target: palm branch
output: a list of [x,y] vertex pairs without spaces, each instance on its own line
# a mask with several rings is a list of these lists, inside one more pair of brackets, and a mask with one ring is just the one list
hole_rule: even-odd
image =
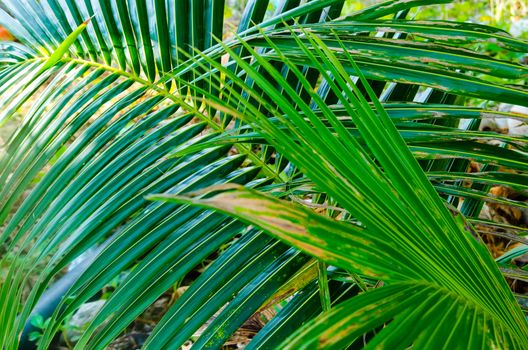
[[[341,333],[332,328],[332,339],[342,346],[390,321],[369,346],[383,340],[422,345],[446,335],[459,345],[524,347],[526,327],[522,314],[490,254],[463,229],[477,219],[481,201],[505,201],[487,194],[485,187],[469,189],[462,186],[470,159],[489,166],[475,181],[484,186],[503,184],[519,188],[525,187],[526,149],[525,139],[474,130],[484,116],[524,118],[517,115],[461,106],[461,96],[526,105],[526,90],[520,85],[502,84],[497,81],[522,83],[528,69],[474,52],[481,43],[497,42],[508,50],[526,52],[526,43],[496,29],[472,24],[444,22],[426,23],[404,20],[405,11],[428,1],[391,1],[339,19],[343,1],[317,0],[301,4],[287,0],[273,15],[266,15],[268,1],[248,1],[235,38],[216,45],[222,34],[224,1],[45,1],[3,1],[0,21],[19,41],[2,44],[0,76],[3,105],[0,122],[8,121],[22,106],[29,106],[20,127],[8,142],[1,168],[2,266],[8,266],[0,288],[2,341],[6,349],[17,348],[23,327],[38,311],[50,285],[75,258],[94,248],[95,252],[62,296],[38,345],[45,349],[67,317],[123,271],[129,271],[77,344],[77,348],[104,348],[153,302],[212,255],[216,257],[164,316],[147,342],[146,348],[179,347],[213,317],[194,346],[220,347],[245,321],[265,306],[290,301],[257,335],[249,347],[273,347],[298,328],[289,345],[312,346],[316,340],[302,335],[305,331],[317,338],[325,323],[340,319],[362,327]],[[296,242],[291,231],[237,212],[241,221],[219,213],[179,203],[151,202],[144,197],[149,194],[180,195],[213,185],[238,184],[288,198],[311,198],[336,209],[328,213],[348,222],[335,221],[248,190],[235,190],[237,200],[246,195],[252,206],[259,202],[264,213],[272,206],[285,210],[282,225],[302,214],[313,221],[300,223],[310,234],[307,242]],[[454,219],[442,202],[456,205],[460,197],[475,205]],[[314,245],[326,227],[333,230],[339,246]],[[438,320],[401,336],[426,308],[428,320]],[[480,141],[498,138],[509,147],[492,146]],[[457,127],[460,118],[474,120],[466,131]],[[381,317],[372,317],[369,307],[380,307]],[[461,320],[453,329],[446,327],[456,316]],[[248,227],[246,222],[257,223],[265,232]],[[370,290],[381,279],[388,285]],[[227,53],[231,59],[223,66],[221,58]],[[365,246],[374,233],[376,244]],[[225,199],[228,213],[234,202]],[[313,155],[308,146],[320,147]],[[396,309],[391,301],[403,301]],[[457,335],[470,329],[466,338]],[[395,20],[380,19],[395,14]],[[520,173],[505,173],[504,167]]]

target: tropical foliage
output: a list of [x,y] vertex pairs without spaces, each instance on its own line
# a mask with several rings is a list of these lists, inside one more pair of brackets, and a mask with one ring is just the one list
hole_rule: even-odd
[[[493,43],[511,52],[528,53],[528,44],[498,29],[474,23],[405,20],[409,10],[420,5],[450,1],[393,0],[353,13],[342,13],[343,0],[284,1],[274,14],[267,13],[269,0],[248,0],[235,36],[222,42],[224,1],[2,0],[0,23],[19,41],[0,43],[1,124],[26,109],[20,126],[9,141],[0,168],[1,233],[0,342],[6,350],[26,343],[29,320],[39,319],[43,329],[37,340],[46,349],[74,311],[117,279],[116,287],[75,345],[79,349],[103,349],[164,292],[184,282],[189,285],[156,326],[143,346],[150,349],[179,348],[192,337],[196,348],[219,348],[249,319],[274,306],[277,314],[252,339],[248,348],[408,348],[528,348],[526,318],[504,276],[522,280],[527,273],[510,262],[527,251],[524,228],[482,220],[478,216],[484,201],[526,208],[526,203],[488,194],[490,186],[508,186],[520,191],[527,191],[527,138],[477,129],[482,118],[513,118],[525,121],[527,116],[491,110],[492,102],[528,106],[527,67],[479,53],[483,43]],[[522,245],[494,261],[483,242],[478,227],[485,226]],[[79,255],[85,262],[68,272],[68,282],[60,277]],[[42,319],[46,300],[56,300],[51,313]],[[480,165],[479,172],[470,172],[471,163]],[[464,106],[467,97],[480,106]]]

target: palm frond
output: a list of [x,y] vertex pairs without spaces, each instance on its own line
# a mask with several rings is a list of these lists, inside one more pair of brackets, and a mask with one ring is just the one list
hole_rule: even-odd
[[[347,51],[348,63],[361,80],[374,107],[365,99],[332,49],[318,37],[304,30],[305,41],[294,36],[299,48],[324,77],[332,78],[331,85],[361,134],[364,145],[359,144],[315,92],[309,92],[313,102],[322,113],[316,116],[308,104],[300,99],[266,58],[253,52],[248,43],[241,41],[261,68],[284,89],[285,97],[278,93],[262,75],[228,47],[223,46],[252,80],[277,103],[269,111],[294,135],[293,139],[258,109],[245,106],[241,109],[238,100],[222,101],[212,95],[208,97],[213,106],[244,120],[261,132],[271,144],[295,163],[322,190],[333,198],[361,223],[361,227],[325,218],[306,209],[239,187],[202,199],[168,196],[153,198],[192,204],[215,209],[241,219],[306,252],[343,269],[385,281],[389,286],[368,292],[341,305],[317,318],[282,344],[286,348],[309,348],[315,346],[345,348],[365,333],[390,322],[366,347],[405,347],[413,344],[419,347],[437,346],[442,338],[463,348],[487,348],[491,347],[524,348],[527,331],[527,324],[505,281],[487,251],[466,229],[467,223],[451,214],[436,192],[367,82],[361,70]],[[264,35],[275,55],[287,65],[305,86],[309,84],[297,69],[294,62]],[[227,70],[216,66],[244,92],[251,95],[250,87]],[[321,122],[320,116],[333,126],[333,133]],[[487,332],[474,331],[480,324]],[[458,339],[460,334],[471,335],[462,340]],[[297,108],[303,111],[305,118],[297,113]]]
[[[525,67],[472,52],[475,44],[494,41],[510,50],[526,52],[526,44],[490,27],[443,22],[429,23],[379,19],[431,1],[388,1],[338,20],[343,4],[342,0],[287,1],[272,15],[266,14],[268,0],[248,1],[237,32],[245,41],[234,38],[219,46],[215,40],[222,37],[224,1],[123,1],[5,0],[0,11],[0,21],[20,42],[0,44],[0,93],[3,97],[0,126],[23,108],[29,108],[0,161],[0,213],[2,253],[1,266],[9,266],[0,286],[0,341],[6,349],[17,349],[24,326],[40,310],[39,302],[73,259],[95,246],[97,254],[77,276],[56,308],[39,344],[45,349],[68,316],[123,271],[130,272],[113,293],[81,339],[77,348],[104,348],[150,304],[213,253],[219,255],[178,300],[154,330],[146,347],[179,347],[205,324],[209,324],[196,345],[219,347],[246,320],[270,300],[293,299],[256,337],[252,347],[278,346],[276,334],[289,334],[322,310],[313,298],[318,289],[313,272],[299,276],[313,262],[309,256],[223,215],[193,207],[148,201],[145,196],[152,193],[179,195],[208,186],[235,183],[265,191],[302,192],[308,183],[312,193],[351,220],[361,216],[360,233],[365,229],[421,228],[446,227],[455,238],[461,231],[437,197],[437,192],[468,198],[492,200],[482,188],[467,192],[459,183],[449,187],[450,182],[466,179],[487,184],[508,184],[524,189],[524,176],[491,169],[478,176],[464,174],[469,159],[525,171],[526,139],[455,128],[458,119],[489,117],[524,117],[482,109],[455,106],[454,94],[525,105],[527,92],[521,85],[509,86],[492,82],[524,79]],[[408,214],[418,196],[396,198],[392,190],[413,194],[415,187],[407,185],[390,157],[411,166],[414,184],[426,193],[443,225],[428,221],[432,214],[425,209]],[[396,122],[397,132],[391,128],[391,141],[398,141],[397,154],[385,154],[385,147],[372,148],[374,138],[381,134],[356,118],[367,110],[372,120],[383,119],[383,128],[393,126],[384,111]],[[344,282],[330,273],[329,290],[334,306],[355,295],[367,276],[356,276]],[[503,300],[495,310],[501,310],[524,327],[510,292],[498,281]],[[339,182],[320,188],[320,164],[338,165]],[[320,137],[328,143],[302,160],[303,145]],[[335,196],[335,188],[344,179],[357,181],[358,187]],[[369,83],[386,108],[350,101],[362,95],[377,105]],[[488,275],[501,281],[494,264],[476,269]],[[510,144],[510,149],[480,143],[492,137]],[[246,122],[249,114],[264,122],[268,130]],[[395,211],[398,219],[377,221],[383,213]],[[430,167],[422,175],[413,158]],[[358,179],[372,176],[381,181],[363,184]],[[399,181],[384,179],[390,168]],[[240,118],[231,131],[230,113]],[[224,67],[220,58],[228,52],[231,58]],[[276,145],[281,139],[290,140],[285,149]],[[382,170],[370,159],[374,159],[386,161]],[[424,288],[423,296],[432,296],[437,290]],[[478,259],[484,254],[480,246],[473,252]],[[406,143],[413,153],[402,157]],[[366,203],[353,202],[361,192]],[[263,149],[254,151],[251,143],[260,143]],[[436,258],[439,262],[451,253],[444,252]],[[207,322],[221,310],[218,320]],[[308,159],[315,163],[310,167],[303,166]],[[370,81],[358,79],[363,73]]]

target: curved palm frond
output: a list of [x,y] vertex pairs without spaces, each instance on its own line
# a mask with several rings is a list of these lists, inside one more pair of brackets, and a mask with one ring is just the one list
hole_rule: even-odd
[[[232,100],[209,96],[211,105],[246,121],[262,133],[275,147],[304,171],[320,189],[332,197],[361,224],[354,224],[335,221],[298,206],[236,186],[230,189],[210,189],[222,192],[202,199],[168,195],[152,197],[166,201],[195,204],[230,214],[258,227],[293,246],[342,269],[384,281],[388,286],[371,290],[339,305],[310,322],[281,344],[281,348],[345,348],[367,333],[387,324],[365,347],[404,348],[411,345],[421,348],[448,347],[484,349],[496,347],[521,349],[527,346],[528,325],[499,270],[485,248],[467,229],[467,222],[449,211],[438,195],[370,87],[361,69],[349,55],[346,63],[354,68],[373,103],[373,108],[352,81],[347,70],[338,60],[339,49],[329,47],[316,35],[303,30],[305,41],[297,39],[297,44],[323,76],[333,76],[332,87],[358,129],[365,144],[360,143],[316,93],[308,91],[320,114],[311,113],[311,107],[300,99],[266,57],[254,54],[256,63],[289,95],[281,96],[253,65],[245,64],[241,56],[224,46],[252,80],[276,102],[276,108],[266,109],[296,137],[292,138],[265,114],[252,107],[240,108],[237,97]],[[277,56],[291,69],[305,86],[309,84],[286,54],[265,36]],[[252,87],[232,74],[229,77],[243,93],[250,94]],[[230,70],[216,66],[228,76]],[[320,119],[334,126],[331,131]],[[296,113],[297,107],[305,112],[304,116]],[[250,43],[242,42],[251,53]]]
[[[304,48],[295,37],[309,29],[337,56],[333,64],[356,76],[356,68],[346,63],[351,54],[383,102],[415,156],[428,166],[430,177],[444,181],[456,171],[463,173],[469,159],[525,170],[524,138],[502,137],[513,149],[482,145],[478,142],[498,135],[457,129],[453,121],[466,117],[476,121],[494,112],[451,105],[456,102],[453,93],[506,102],[526,103],[526,91],[520,86],[499,85],[488,79],[523,79],[526,67],[496,60],[458,47],[493,40],[512,50],[526,51],[526,44],[491,28],[467,24],[437,23],[433,25],[400,20],[382,21],[376,19],[431,2],[427,1],[389,1],[323,26],[312,24],[339,16],[344,2],[335,0],[287,1],[271,16],[266,15],[268,1],[249,0],[237,31],[248,44],[233,39],[224,47],[215,43],[222,35],[224,1],[123,1],[4,0],[7,11],[0,9],[0,22],[21,42],[0,44],[0,92],[3,98],[0,124],[9,120],[23,106],[30,106],[19,129],[9,141],[0,168],[0,221],[4,226],[0,239],[7,253],[2,255],[2,265],[9,266],[0,288],[0,341],[8,349],[16,349],[23,326],[39,309],[38,301],[46,297],[46,290],[73,259],[96,245],[98,254],[73,283],[52,316],[52,321],[40,339],[40,347],[47,348],[59,326],[71,313],[123,271],[131,271],[109,299],[78,344],[78,348],[104,348],[151,303],[213,253],[228,245],[169,311],[146,344],[147,348],[179,347],[221,309],[221,317],[209,324],[196,346],[220,346],[241,325],[271,299],[280,301],[294,294],[291,304],[256,337],[255,347],[278,343],[271,334],[286,334],[320,312],[321,307],[314,302],[314,271],[308,256],[224,216],[192,207],[146,201],[144,196],[151,193],[181,194],[214,184],[236,183],[271,191],[275,188],[303,191],[294,185],[301,173],[295,158],[266,144],[256,152],[248,142],[261,141],[263,135],[238,121],[232,132],[229,115],[212,115],[233,99],[254,111],[272,111],[287,98],[293,111],[306,118],[315,115],[324,122],[319,126],[331,142],[333,129],[369,145],[351,112],[357,107],[342,103],[343,86],[338,74],[329,74],[311,58],[318,53]],[[363,280],[342,281],[337,278],[329,282],[334,305],[356,294]],[[460,197],[482,198],[456,184],[454,189],[439,183],[438,191]],[[477,178],[486,184],[507,180],[492,169]],[[236,51],[224,70],[220,62],[227,49]],[[211,110],[190,95],[217,101]],[[523,187],[523,177],[511,175],[507,181]],[[329,109],[345,124],[325,120]],[[364,91],[369,85],[355,78],[350,81]],[[283,132],[294,140],[299,134],[294,128]],[[283,24],[304,23],[292,32]],[[189,60],[195,49],[205,52],[199,58]],[[436,119],[435,124],[412,123]],[[28,292],[24,286],[29,283],[35,286]],[[271,72],[262,59],[275,67]],[[282,122],[283,114],[273,116]],[[423,93],[416,84],[426,86]]]

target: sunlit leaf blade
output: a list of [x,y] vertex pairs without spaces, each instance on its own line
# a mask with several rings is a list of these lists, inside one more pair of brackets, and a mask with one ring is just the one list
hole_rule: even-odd
[[[266,72],[283,87],[291,102],[278,94],[262,76],[226,46],[226,50],[257,84],[275,100],[277,109],[271,112],[291,130],[295,126],[296,143],[285,137],[285,133],[257,110],[246,106],[240,113],[237,109],[238,105],[222,107],[212,95],[209,103],[248,122],[262,132],[270,142],[305,170],[315,183],[333,196],[365,225],[366,229],[358,230],[350,225],[346,235],[346,225],[320,217],[316,218],[305,209],[289,207],[286,203],[240,188],[228,190],[202,199],[177,197],[176,200],[218,209],[254,224],[295,246],[339,266],[390,281],[419,280],[425,282],[424,291],[438,293],[454,290],[462,296],[459,307],[464,311],[466,303],[479,306],[480,320],[499,332],[496,337],[484,338],[478,343],[487,347],[506,342],[513,348],[522,348],[527,328],[525,321],[511,296],[502,277],[483,247],[466,232],[461,220],[452,217],[436,193],[367,83],[353,60],[349,57],[352,66],[360,77],[374,105],[376,113],[349,79],[347,69],[341,65],[332,51],[322,40],[305,32],[311,43],[312,54],[301,40],[297,40],[299,47],[320,71],[329,70],[335,80],[332,88],[343,93],[342,103],[349,112],[368,148],[382,167],[382,171],[370,162],[362,147],[355,141],[329,109],[312,96],[328,122],[334,127],[336,135],[330,134],[295,95],[277,71],[264,58],[253,53],[248,44],[241,42]],[[414,324],[418,315],[416,311],[402,310],[393,323]],[[386,331],[373,339],[373,344],[397,341],[390,331]],[[279,58],[295,71],[294,61],[290,61],[271,41],[267,41]],[[415,342],[428,327],[422,327],[407,335],[408,344]],[[248,86],[224,69],[225,74],[243,89]],[[436,274],[445,276],[441,286],[429,283]],[[394,205],[380,212],[379,207],[383,201],[393,201]],[[292,102],[305,113],[307,119],[298,117]],[[348,164],[342,164],[338,154],[348,154]],[[425,256],[443,256],[442,264]],[[506,296],[509,301],[500,312],[496,307],[504,302]],[[378,225],[381,221],[392,224],[383,229]],[[351,170],[364,173],[366,177],[357,177]],[[409,215],[415,217],[404,222],[402,218]],[[512,322],[510,317],[514,314],[518,321]],[[469,255],[471,260],[485,262],[484,264],[470,262]],[[375,203],[368,204],[375,197],[379,200]],[[349,242],[338,247],[336,242]],[[339,192],[347,190],[351,197]],[[367,258],[367,254],[374,251],[375,255]],[[297,77],[305,84],[300,72]],[[334,254],[345,249],[344,255]],[[416,261],[410,261],[408,256],[414,256]],[[377,186],[380,192],[371,192]],[[435,251],[426,252],[433,246]],[[397,211],[404,207],[408,211]]]
[[[459,106],[465,96],[526,104],[525,66],[495,59],[482,52],[482,44],[493,42],[508,51],[526,52],[526,43],[492,27],[466,23],[404,20],[409,8],[450,1],[386,1],[339,19],[343,0],[286,1],[272,12],[269,0],[247,1],[237,31],[246,41],[234,37],[219,45],[216,39],[224,37],[225,1],[101,0],[1,0],[0,23],[17,38],[17,42],[0,42],[0,123],[22,123],[9,139],[0,162],[0,267],[0,343],[8,350],[31,346],[23,329],[64,274],[72,277],[56,310],[40,316],[52,318],[41,336],[41,349],[52,346],[57,331],[65,328],[72,313],[115,281],[106,306],[87,328],[77,348],[104,348],[129,327],[148,306],[184,281],[190,285],[154,329],[146,348],[180,348],[190,337],[197,341],[196,346],[220,347],[242,323],[274,304],[287,305],[257,334],[255,348],[280,347],[280,341],[316,317],[310,326],[319,331],[320,295],[331,295],[335,305],[377,285],[371,277],[384,278],[385,287],[359,295],[374,305],[383,305],[384,290],[403,286],[411,275],[413,286],[428,282],[412,305],[382,322],[374,318],[371,325],[381,336],[367,346],[379,344],[392,348],[408,343],[427,348],[441,340],[448,348],[477,348],[498,342],[525,349],[516,339],[526,334],[524,320],[494,263],[471,235],[481,231],[516,242],[526,243],[524,228],[477,219],[478,210],[460,210],[473,217],[464,221],[453,207],[459,197],[479,208],[484,201],[525,206],[504,197],[494,198],[486,191],[492,184],[525,189],[524,173],[508,175],[507,171],[525,171],[526,138],[477,130],[481,118],[514,118],[526,122],[526,115]],[[147,194],[179,195],[211,185],[234,182],[272,193],[270,197],[239,190],[247,202],[272,203],[285,230],[289,220],[309,219],[309,225],[294,223],[298,233],[316,232],[319,239],[291,243],[315,256],[332,256],[329,262],[349,270],[328,267],[328,279],[314,279],[327,265],[300,252],[268,235],[247,228],[243,222],[192,206],[147,201]],[[526,272],[504,265],[502,273],[511,278],[526,280]],[[66,272],[76,258],[96,252],[72,275]],[[314,337],[292,338],[299,347],[318,344]],[[472,161],[488,164],[480,173],[466,174]],[[458,293],[456,300],[445,294],[438,284]],[[347,247],[342,241],[351,237],[363,237]],[[322,242],[334,236],[333,252]],[[331,340],[348,344],[355,335]],[[465,118],[471,119],[470,128],[458,125]],[[298,289],[312,286],[309,298]],[[508,146],[485,144],[498,139]],[[363,347],[363,333],[353,346]],[[357,312],[369,307],[351,303]],[[422,201],[432,204],[426,209],[415,204]],[[272,229],[263,216],[258,223]],[[313,229],[317,222],[328,231]],[[412,332],[400,331],[412,323]],[[247,212],[246,223],[255,219]],[[288,241],[288,231],[279,232]]]

